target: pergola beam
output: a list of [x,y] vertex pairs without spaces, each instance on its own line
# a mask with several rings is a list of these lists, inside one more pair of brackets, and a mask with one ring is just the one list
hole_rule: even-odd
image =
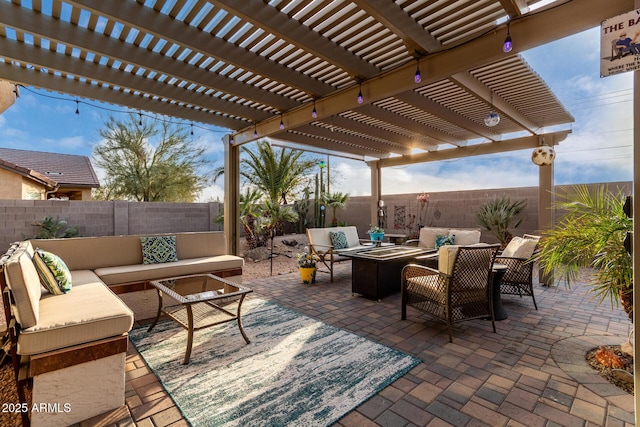
[[[404,166],[419,163],[448,160],[468,157],[514,151],[538,147],[541,142],[541,137],[537,135],[533,135],[509,140],[510,141],[499,141],[479,144],[431,152],[415,154],[410,156],[398,157],[378,160],[379,167]],[[544,136],[546,145],[556,145],[567,137],[571,130],[566,130],[545,134]]]
[[442,45],[432,34],[427,31],[395,3],[387,0],[354,0],[354,3],[369,14],[402,39],[410,54],[416,57],[419,57],[429,52],[434,52],[442,49]]
[[264,0],[209,0],[214,4],[227,10],[258,27],[262,28],[295,46],[300,46],[305,50],[345,71],[357,80],[361,80],[379,74],[381,70],[351,53],[336,43],[332,42],[286,14],[278,11],[275,7],[265,7]]
[[[1,64],[0,69],[0,79],[7,80],[83,98],[93,99],[138,110],[148,111],[163,115],[174,117],[185,117],[184,111],[186,108],[175,103],[164,102],[160,100],[129,92],[118,91],[97,85],[83,82],[73,79],[8,64]],[[200,110],[190,109],[188,120],[229,128],[238,127],[242,122],[236,119]]]
[[[599,25],[602,20],[633,9],[633,0],[610,0],[606,2],[599,0],[583,0],[579,2],[568,2],[532,15],[526,15],[511,24],[510,31],[514,41],[514,48],[508,55],[514,55],[518,53],[588,29]],[[507,32],[505,27],[451,49],[426,56],[419,61],[422,77],[421,87],[447,78],[455,74],[499,60],[507,55],[502,51],[502,45]],[[417,88],[414,81],[415,63],[409,63],[380,76],[361,83],[365,103],[372,103]],[[335,115],[347,110],[355,110],[362,105],[357,102],[359,87],[354,85],[316,101],[317,117],[321,119]],[[314,121],[311,117],[313,105],[309,103],[285,114],[289,129]],[[270,136],[280,132],[279,119],[273,118],[256,124],[258,132],[261,136]],[[254,140],[253,133],[254,127],[250,125],[234,136],[238,144]]]
[[[291,142],[297,144],[310,146],[316,148],[334,151],[338,152],[343,151],[347,148],[349,152],[358,156],[381,157],[385,157],[384,153],[363,147],[359,146],[352,146],[344,142],[332,139],[325,138],[294,132],[287,132],[279,134],[275,137],[276,139]],[[348,147],[344,146],[349,145]]]
[[[77,0],[67,0],[72,4],[118,21],[122,16],[126,16],[126,22],[142,32],[153,34],[157,37],[177,44],[204,55],[219,58],[228,63],[263,76],[278,82],[283,82],[313,96],[319,96],[333,92],[335,88],[285,66],[266,59],[260,55],[246,50],[222,39],[202,32],[187,25],[175,25],[176,21],[168,16],[155,11],[139,3],[129,1]],[[200,46],[208,46],[206,50]]]
[[[23,7],[13,4],[0,1],[0,24],[68,46],[74,46],[80,49],[150,71],[154,71],[159,75],[170,74],[184,80],[206,87],[211,87],[242,98],[254,101],[283,110],[297,107],[299,103],[277,94],[236,80],[195,66],[188,66],[183,62],[148,51],[142,50],[122,41],[113,38],[106,44],[104,36],[71,24],[67,24],[42,14],[26,13]],[[254,120],[261,120],[267,117],[263,116],[248,119]],[[209,108],[217,109],[214,105],[209,104]]]

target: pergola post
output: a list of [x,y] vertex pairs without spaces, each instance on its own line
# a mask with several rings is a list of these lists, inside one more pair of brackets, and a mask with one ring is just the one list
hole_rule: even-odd
[[224,195],[224,229],[227,239],[227,254],[239,255],[240,249],[240,223],[239,219],[240,215],[239,209],[240,187],[240,147],[231,143],[230,135],[225,135],[223,141],[225,150],[224,155],[224,186],[225,190]]
[[[633,315],[633,331],[637,330],[638,322],[637,311],[640,306],[640,293],[637,286],[638,280],[638,268],[640,268],[640,230],[636,228],[637,222],[638,212],[640,212],[640,195],[637,184],[640,180],[640,135],[640,126],[636,125],[640,122],[640,86],[640,71],[634,71],[633,84],[633,123],[635,123],[633,134],[633,172],[632,195],[633,234],[632,243],[633,253],[632,257],[633,267],[633,304],[634,308]],[[634,372],[640,372],[640,354],[637,353],[640,346],[640,334],[634,333],[633,343],[634,353]],[[640,421],[640,414],[637,412],[640,408],[640,393],[635,393],[634,399],[635,413],[635,420],[636,426]],[[634,378],[634,387],[637,391],[638,383],[637,378],[635,373]],[[636,7],[640,7],[640,0],[635,0]]]
[[[538,228],[537,232],[540,233],[541,231],[550,229],[554,226],[555,220],[555,210],[553,209],[554,201],[554,181],[553,164],[539,167],[538,205]],[[539,281],[544,284],[549,285],[553,282],[553,276],[544,276],[541,271],[539,274]]]
[[374,161],[366,162],[370,168],[371,174],[371,198],[370,225],[378,225],[378,203],[381,198],[381,169],[379,161]]

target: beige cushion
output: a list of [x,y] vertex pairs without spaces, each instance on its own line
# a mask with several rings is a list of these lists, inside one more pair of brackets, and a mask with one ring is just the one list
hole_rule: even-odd
[[535,250],[539,240],[527,239],[517,236],[512,238],[512,239],[504,250],[501,255],[507,257],[519,258],[526,259],[530,258],[533,254]]
[[107,288],[92,271],[72,271],[73,288],[69,293],[55,296],[50,294],[44,294],[40,302],[40,312],[39,321],[36,325],[22,330],[18,340],[18,354],[37,354],[106,338],[120,335],[129,331],[133,324],[133,312],[114,294]]
[[[119,236],[84,237],[75,238],[34,240],[39,248],[54,253],[64,260],[70,270],[94,270],[98,268],[142,264],[142,252],[140,239],[141,235],[125,235]],[[227,254],[225,232],[214,231],[212,232],[192,232],[176,234],[176,252],[179,260],[186,259],[208,257]],[[150,234],[144,236],[159,236],[165,234]]]
[[454,244],[457,245],[469,245],[476,244],[480,242],[481,234],[481,230],[477,229],[468,230],[462,229],[450,229],[448,233],[449,236],[455,235]]
[[438,253],[438,270],[444,274],[451,275],[453,271],[454,264],[460,245],[446,245],[440,247]]
[[450,229],[444,228],[428,227],[424,227],[420,229],[419,241],[418,246],[430,249],[435,249],[436,239],[436,235],[448,235]]
[[131,283],[183,275],[205,273],[231,269],[242,268],[244,264],[243,258],[231,255],[221,255],[217,256],[189,259],[181,259],[176,262],[171,262],[156,264],[140,264],[98,268],[94,271],[105,284],[109,285]]
[[32,260],[34,251],[30,241],[22,241],[7,261],[5,267],[5,278],[9,287],[13,294],[15,302],[14,311],[17,320],[24,329],[35,325],[39,322],[39,300],[41,296],[41,286],[38,274]]

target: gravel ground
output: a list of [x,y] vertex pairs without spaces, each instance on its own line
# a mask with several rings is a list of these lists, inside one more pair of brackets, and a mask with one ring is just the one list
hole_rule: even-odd
[[[308,244],[308,240],[306,234],[292,234],[288,235],[274,237],[274,254],[272,268],[270,259],[253,260],[247,256],[249,251],[244,239],[241,239],[240,246],[240,256],[245,257],[245,265],[243,269],[243,280],[247,282],[253,279],[291,273],[298,270],[296,258],[296,253],[303,252]],[[296,246],[289,246],[284,244],[282,240],[298,242]],[[264,250],[266,256],[269,250]],[[271,268],[273,269],[271,275]]]

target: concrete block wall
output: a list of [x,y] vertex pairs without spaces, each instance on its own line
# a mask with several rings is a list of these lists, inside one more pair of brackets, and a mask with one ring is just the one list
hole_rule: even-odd
[[163,203],[112,201],[68,201],[56,200],[42,201],[20,200],[0,200],[0,253],[5,251],[12,242],[35,236],[41,228],[32,225],[34,221],[40,221],[47,215],[67,219],[69,224],[78,226],[80,236],[99,236],[129,234],[144,234],[195,231],[212,231],[221,230],[222,226],[213,222],[222,211],[222,204],[217,202],[205,203]]
[[[528,202],[523,214],[524,219],[515,234],[538,234],[538,187],[523,187],[521,188],[512,188],[442,192],[430,192],[428,207],[424,225],[433,226],[469,228],[481,228],[476,217],[476,213],[481,205],[495,196],[508,195],[513,201],[524,199]],[[360,236],[364,239],[371,222],[370,217],[371,202],[369,196],[350,197],[346,209],[337,211],[338,220],[349,225],[356,225]],[[396,195],[383,195],[382,199],[385,203],[387,214],[385,228],[386,232],[400,234],[409,230],[394,227],[394,212],[397,207],[405,206],[405,223],[408,223],[407,215],[419,215],[420,209],[417,197],[420,193]],[[630,194],[632,190],[632,184],[628,182],[608,183],[609,188],[615,192],[622,188],[623,194]],[[482,235],[482,241],[494,243],[498,240],[484,229]],[[555,194],[563,194],[570,186],[556,186]],[[327,220],[327,225],[331,224],[329,214]],[[601,184],[591,184],[592,189]]]

